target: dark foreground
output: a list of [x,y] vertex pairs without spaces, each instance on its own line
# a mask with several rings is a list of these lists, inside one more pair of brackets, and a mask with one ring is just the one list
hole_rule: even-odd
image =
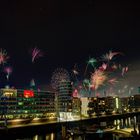
[[[8,130],[1,133],[0,134],[0,140],[140,140],[140,137],[128,137],[122,136],[118,134],[110,133],[112,132],[102,133],[79,133],[72,135],[71,136],[69,132],[64,139],[62,136],[61,129],[58,128],[57,127],[55,132],[50,132],[48,129],[42,128],[41,127],[37,129],[33,127],[29,128],[23,128],[19,130],[20,129],[13,129],[12,131],[8,131]],[[51,131],[51,128],[50,129]]]

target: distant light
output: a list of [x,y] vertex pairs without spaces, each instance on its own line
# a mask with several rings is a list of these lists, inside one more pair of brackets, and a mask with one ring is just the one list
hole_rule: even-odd
[[11,87],[8,85],[6,85],[5,88],[8,89]]
[[119,106],[119,102],[118,98],[115,98],[116,102],[116,107],[118,110]]
[[28,113],[28,111],[26,110],[23,112]]
[[35,135],[34,138],[34,140],[38,140],[38,135]]
[[54,140],[54,133],[51,133],[51,140]]
[[34,92],[31,90],[24,90],[24,96],[25,98],[29,98],[34,97]]
[[18,102],[18,105],[23,105],[23,102]]

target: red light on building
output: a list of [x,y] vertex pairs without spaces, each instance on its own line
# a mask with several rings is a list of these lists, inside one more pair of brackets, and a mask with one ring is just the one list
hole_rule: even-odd
[[34,97],[34,92],[31,90],[24,90],[24,96],[25,98],[29,98]]

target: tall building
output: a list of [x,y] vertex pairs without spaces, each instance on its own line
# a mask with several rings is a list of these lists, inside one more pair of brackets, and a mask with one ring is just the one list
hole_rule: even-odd
[[81,115],[81,103],[80,98],[76,97],[73,97],[72,104],[72,116],[75,117],[80,117]]
[[58,117],[63,118],[67,118],[71,116],[72,108],[72,83],[69,81],[64,81],[60,82],[60,83],[58,87],[57,102],[58,103],[57,110],[58,111],[60,116]]
[[96,98],[92,97],[91,97],[89,98],[88,109],[88,114],[89,116],[93,116],[95,114],[98,102],[97,98],[95,97]]
[[88,97],[82,97],[80,98],[81,102],[81,115],[87,117],[88,117],[88,109],[89,111],[88,107],[89,101]]

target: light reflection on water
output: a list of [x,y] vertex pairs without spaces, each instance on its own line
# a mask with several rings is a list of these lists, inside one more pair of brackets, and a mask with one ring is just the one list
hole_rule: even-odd
[[[28,133],[23,132],[23,136],[22,134],[19,136],[15,134],[14,137],[14,139],[11,139],[11,136],[10,139],[11,140],[60,140],[62,139],[62,135],[61,131],[57,132],[59,131],[55,131],[54,133],[49,133],[49,132],[45,130],[46,131],[42,131],[42,129],[41,129],[38,131],[30,134],[30,132],[29,134],[30,130]],[[110,125],[113,125],[114,123],[115,128],[118,129],[122,129],[131,128],[129,127],[133,128],[136,124],[136,117],[127,117],[129,118],[117,119],[113,121],[112,121]],[[93,136],[94,138],[94,135],[90,134],[83,136],[86,137],[86,140],[90,140]],[[110,138],[110,140],[113,140],[111,139],[112,135],[111,133],[110,135],[108,135]],[[73,139],[78,140],[79,140],[79,137]],[[68,139],[71,140],[73,136],[72,136]],[[104,137],[106,137],[105,135]],[[0,139],[1,140],[1,137]]]
[[55,140],[55,134],[53,133],[49,134],[43,135],[36,135],[31,138],[22,138],[18,139],[20,138],[16,139],[17,140]]
[[38,140],[38,135],[35,135],[33,138],[33,140]]

